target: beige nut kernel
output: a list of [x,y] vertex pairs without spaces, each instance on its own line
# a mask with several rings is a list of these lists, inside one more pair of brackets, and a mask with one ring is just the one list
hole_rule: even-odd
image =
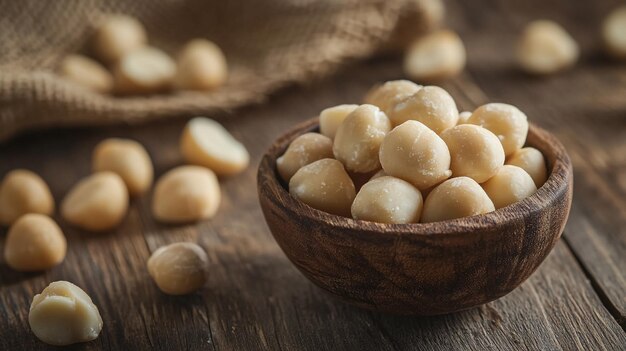
[[396,105],[390,113],[389,117],[394,127],[401,124],[408,120],[414,120],[419,121],[438,134],[449,128],[453,127],[457,124],[459,113],[455,102],[448,92],[441,88],[436,86],[425,86],[416,93]]
[[626,60],[626,6],[621,6],[610,13],[605,19],[602,25],[602,35],[605,47],[608,53],[618,59]]
[[370,181],[384,176],[388,176],[383,169],[382,169],[378,171],[368,180]]
[[389,81],[379,85],[374,86],[366,95],[364,98],[364,103],[377,106],[388,115],[395,106],[397,104],[410,96],[411,96],[421,89],[421,86],[410,81],[406,80],[395,80],[393,81]]
[[524,145],[528,133],[529,125],[526,115],[516,107],[511,105],[500,103],[489,103],[477,108],[468,119],[468,123],[481,126],[489,130],[496,135],[501,142],[506,156],[512,155],[516,151]]
[[92,158],[92,168],[94,172],[109,171],[113,172],[119,175],[126,185],[131,196],[137,196],[143,194],[151,186],[153,179],[153,166],[150,157],[144,147],[139,143],[133,140],[113,138],[109,138],[101,142],[95,147]]
[[148,272],[162,292],[171,295],[182,295],[189,294],[198,290],[204,286],[207,280],[208,262],[208,258],[206,252],[199,246],[193,243],[185,242],[180,242],[161,247],[152,254],[147,263]]
[[530,175],[534,182],[537,188],[539,188],[544,184],[547,179],[547,173],[546,162],[542,153],[537,149],[530,147],[525,147],[517,151],[507,159],[506,164],[520,167]]
[[59,227],[50,217],[40,214],[26,214],[18,219],[9,229],[4,248],[4,255],[6,263],[15,270],[25,272],[46,270],[55,266],[62,262],[65,257],[67,245],[65,237]]
[[113,87],[113,77],[104,67],[97,62],[87,57],[79,55],[69,55],[62,60],[59,69],[59,74],[63,77],[84,87],[97,92],[104,93],[108,93],[112,91]]
[[378,170],[380,167],[378,156],[380,144],[387,133],[391,128],[390,122],[386,115],[377,106],[365,104],[360,106],[347,116],[338,129],[333,144],[333,152],[336,159],[342,162],[347,170],[359,173],[366,173]]
[[511,165],[504,165],[498,172],[498,173],[486,182],[481,185],[497,209],[501,208],[520,201],[534,194],[537,189],[533,180],[528,173],[519,167]]
[[70,190],[61,203],[61,214],[66,221],[73,225],[86,230],[93,231],[105,231],[110,230],[119,225],[124,218],[127,212],[129,200],[128,190],[121,177],[115,173],[107,171],[95,173],[81,180]]
[[313,162],[321,159],[334,157],[332,152],[333,143],[331,139],[323,135],[316,133],[306,133],[293,140],[283,155],[276,160],[277,169],[281,177],[284,181],[288,182],[295,173],[302,167]]
[[164,52],[155,48],[145,47],[131,52],[122,57],[120,61],[114,70],[115,92],[122,94],[146,94],[163,92],[170,88],[176,73],[176,66],[173,60]]
[[398,224],[418,222],[421,214],[423,202],[422,196],[419,190],[409,183],[398,178],[387,176],[381,176],[364,184],[356,196],[351,208],[351,212],[354,219],[357,219],[382,223],[391,223]]
[[95,35],[93,39],[93,49],[97,56],[103,61],[110,63],[114,63],[120,60],[123,56],[144,46],[147,42],[147,38],[145,30],[140,22],[136,19],[132,17],[124,15],[109,15],[102,19],[96,29]]
[[321,134],[330,138],[330,139],[334,139],[339,126],[349,114],[355,110],[359,106],[354,104],[345,104],[328,108],[323,110],[319,115],[320,131]]
[[213,42],[203,39],[194,39],[187,43],[182,49],[177,60],[177,73],[175,81],[176,87],[180,89],[193,90],[211,90],[217,88],[226,82],[228,75],[227,61],[221,49]]
[[209,168],[219,175],[233,175],[241,172],[249,165],[249,155],[244,145],[238,141],[219,123],[211,119],[203,117],[197,117],[190,120],[183,131],[180,142],[180,147],[181,153],[187,162]]
[[380,150],[380,160],[385,174],[406,180],[421,190],[426,189],[443,181],[451,176],[450,163],[451,159],[448,148],[444,141],[435,133],[419,121],[409,120],[389,132],[383,141]]
[[43,179],[33,172],[22,169],[16,169],[6,174],[0,185],[0,224],[9,225],[23,215],[29,213],[37,213],[50,215],[54,212],[55,204],[52,195],[48,186]]
[[552,21],[544,20],[538,20],[532,22],[527,25],[520,37],[517,44],[517,59],[520,66],[523,70],[529,73],[541,75],[551,74],[573,66],[577,60],[579,55],[579,49],[578,45],[570,35],[558,24]]
[[441,135],[450,152],[452,177],[466,176],[475,180],[476,182],[481,183],[492,177],[504,163],[505,158],[503,148],[499,140],[493,133],[486,129],[479,126],[468,124],[456,126],[445,131]]
[[430,222],[435,222],[477,215],[495,211],[494,205],[488,196],[478,183],[469,177],[458,177],[447,180],[432,190],[428,195],[425,201],[421,221],[425,223]]
[[51,283],[39,294],[35,295],[31,304],[28,319],[30,327],[38,339],[50,345],[63,346],[81,342],[87,342],[97,338],[103,326],[103,322],[98,309],[89,296],[79,287],[67,281],[56,281]]
[[468,111],[464,111],[459,113],[459,117],[457,123],[457,125],[468,124],[468,120],[470,117],[472,113],[473,112]]
[[351,179],[340,162],[333,159],[323,159],[314,162],[299,169],[289,182],[289,190],[290,194],[311,207],[333,214],[349,217],[351,205],[356,195],[355,187]]
[[466,62],[466,52],[464,44],[458,34],[449,30],[440,30],[419,38],[412,43],[407,50],[404,60],[404,71],[410,77],[418,81],[426,81],[430,82],[437,81],[456,76],[464,69]]
[[175,223],[182,223],[212,218],[218,210],[221,200],[221,193],[216,174],[207,168],[196,166],[180,166],[166,173],[157,181],[152,202],[152,212],[156,219],[162,222]]

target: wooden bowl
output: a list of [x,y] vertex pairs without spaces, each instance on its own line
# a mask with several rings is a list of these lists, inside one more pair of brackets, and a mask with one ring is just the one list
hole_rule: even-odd
[[278,139],[263,157],[258,170],[258,191],[261,207],[272,234],[286,255],[305,276],[321,288],[354,305],[377,311],[402,314],[433,315],[449,313],[474,307],[502,297],[520,285],[537,269],[559,239],[568,217],[572,199],[573,174],[569,157],[561,143],[548,132],[534,125],[530,127],[527,144],[540,150],[546,158],[550,174],[546,183],[532,196],[522,201],[487,214],[433,223],[399,224],[384,224],[352,219],[326,213],[312,208],[291,196],[276,172],[276,161],[292,140],[303,133],[318,130],[318,119],[311,119],[301,124]]

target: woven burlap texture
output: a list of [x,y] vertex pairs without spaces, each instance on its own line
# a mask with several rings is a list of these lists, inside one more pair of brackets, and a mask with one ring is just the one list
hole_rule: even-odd
[[[122,122],[132,124],[169,116],[211,115],[247,104],[264,100],[270,93],[289,84],[307,82],[327,75],[347,61],[369,56],[389,40],[400,18],[415,23],[416,30],[425,30],[430,24],[421,8],[420,0],[176,0],[161,1],[141,0],[108,0],[54,1],[23,0],[3,2],[0,18],[0,141],[25,130],[60,126],[101,125]],[[137,17],[146,27],[151,45],[160,48],[173,55],[190,38],[206,38],[216,42],[225,52],[229,65],[230,76],[226,85],[212,92],[176,92],[154,96],[117,97],[90,92],[57,76],[54,72],[59,62],[65,55],[76,52],[89,54],[88,45],[95,23],[106,13],[123,13]]]

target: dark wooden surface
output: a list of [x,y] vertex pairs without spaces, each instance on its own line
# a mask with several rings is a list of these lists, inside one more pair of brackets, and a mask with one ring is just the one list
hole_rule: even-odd
[[[461,108],[468,109],[490,100],[516,104],[535,122],[556,134],[568,149],[575,169],[574,204],[563,238],[536,272],[514,292],[486,305],[460,313],[436,317],[400,317],[361,310],[334,299],[308,281],[289,262],[271,236],[263,220],[256,194],[256,167],[263,152],[282,131],[332,105],[357,102],[373,83],[403,77],[399,58],[377,59],[347,67],[338,76],[310,87],[285,90],[265,104],[239,110],[222,121],[252,152],[252,166],[239,176],[222,180],[223,203],[215,219],[194,225],[168,226],[155,223],[149,211],[149,196],[133,201],[128,217],[118,229],[108,234],[90,235],[60,223],[68,238],[68,256],[62,265],[41,274],[17,274],[0,263],[0,350],[47,349],[29,331],[27,316],[31,298],[53,280],[67,279],[86,289],[99,307],[105,324],[100,338],[75,349],[342,350],[626,350],[626,107],[626,66],[608,62],[598,52],[597,30],[601,17],[619,1],[532,0],[528,1],[487,0],[449,2],[448,23],[462,34],[469,51],[469,66],[463,75],[442,85],[456,98]],[[0,145],[0,176],[17,167],[32,169],[48,180],[57,202],[78,179],[88,174],[91,150],[103,137],[133,137],[147,146],[159,175],[182,162],[176,147],[184,119],[137,127],[60,130],[31,134]],[[512,65],[512,40],[525,22],[539,17],[556,19],[565,25],[582,44],[584,55],[576,69],[548,79],[531,78],[518,73]],[[196,241],[207,250],[211,264],[208,288],[189,297],[169,297],[160,293],[148,276],[144,261],[160,245],[183,240]]]

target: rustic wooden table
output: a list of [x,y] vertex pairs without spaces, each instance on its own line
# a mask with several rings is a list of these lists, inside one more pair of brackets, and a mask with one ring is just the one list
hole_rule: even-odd
[[[261,349],[310,350],[524,350],[626,350],[626,113],[626,66],[607,62],[598,52],[597,33],[600,19],[618,1],[549,1],[459,0],[449,6],[448,23],[460,32],[468,47],[469,64],[465,74],[444,84],[465,110],[488,101],[508,102],[519,106],[535,122],[555,133],[568,148],[575,168],[575,199],[564,237],[534,275],[513,293],[489,304],[457,314],[427,318],[391,316],[364,311],[339,302],[306,280],[288,261],[271,236],[265,224],[256,197],[256,167],[265,148],[286,129],[332,105],[358,102],[367,89],[378,81],[402,78],[400,58],[376,59],[347,67],[335,77],[309,87],[286,89],[263,105],[246,108],[226,116],[222,123],[247,145],[252,155],[251,166],[242,175],[222,180],[223,202],[216,219],[182,227],[156,224],[149,211],[150,196],[133,201],[128,217],[118,229],[105,235],[88,235],[61,222],[70,244],[65,263],[45,273],[19,275],[0,262],[0,350],[48,348],[30,333],[27,318],[31,298],[53,280],[67,279],[84,288],[99,306],[105,326],[98,340],[74,347],[78,349],[180,349],[251,350]],[[134,138],[145,145],[153,158],[157,176],[182,162],[177,145],[184,119],[145,126],[56,130],[26,135],[0,145],[0,176],[17,167],[32,169],[48,180],[57,202],[78,179],[90,173],[90,152],[100,139],[116,136]],[[515,35],[526,21],[540,17],[556,19],[567,27],[583,46],[583,58],[574,70],[546,79],[529,78],[514,69],[512,53]],[[177,241],[196,241],[208,251],[211,267],[208,288],[190,297],[170,297],[160,293],[146,273],[145,261],[158,246]]]

